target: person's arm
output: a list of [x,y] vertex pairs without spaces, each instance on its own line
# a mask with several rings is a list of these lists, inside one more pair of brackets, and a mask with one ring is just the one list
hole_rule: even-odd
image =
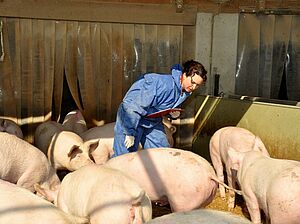
[[151,78],[146,76],[146,77],[134,83],[130,89],[125,96],[121,105],[121,112],[120,117],[121,115],[122,124],[124,128],[124,133],[129,136],[136,136],[136,131],[139,123],[142,117],[146,115],[149,107],[155,106],[156,90],[157,86],[156,85],[156,81]]

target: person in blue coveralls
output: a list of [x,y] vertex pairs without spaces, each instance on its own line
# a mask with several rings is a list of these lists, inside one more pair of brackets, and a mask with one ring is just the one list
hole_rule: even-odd
[[[206,81],[207,77],[207,72],[202,64],[194,60],[190,60],[183,63],[183,69],[180,64],[173,65],[171,69],[171,74],[167,74],[147,73],[140,76],[132,85],[124,97],[118,109],[115,127],[114,128],[114,141],[113,145],[114,153],[113,157],[115,157],[127,153],[137,151],[140,142],[144,149],[151,148],[166,147],[170,147],[167,138],[162,121],[162,117],[148,118],[146,116],[155,112],[171,108],[176,108],[187,99],[190,94]],[[170,112],[171,118],[175,119],[180,116],[180,111]]]

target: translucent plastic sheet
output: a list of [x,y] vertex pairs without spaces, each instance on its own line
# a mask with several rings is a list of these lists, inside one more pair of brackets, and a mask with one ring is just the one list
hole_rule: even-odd
[[300,101],[300,67],[299,62],[300,40],[299,35],[300,19],[300,15],[267,15],[245,14],[240,14],[239,21],[239,29],[238,50],[236,80],[236,84],[235,88],[236,94],[240,95],[257,96],[272,99],[278,99]]
[[[72,102],[75,101],[75,107],[81,110],[89,123],[93,120],[109,122],[114,121],[119,104],[127,90],[140,74],[147,72],[153,72],[164,73],[169,72],[170,66],[181,61],[183,34],[183,26],[128,24],[43,20],[31,19],[3,18],[3,43],[5,55],[4,60],[0,65],[0,116],[13,117],[26,133],[33,134],[36,126],[47,119],[59,120],[61,115],[75,109]],[[63,99],[66,88],[70,90],[69,98]],[[64,74],[66,82],[64,84]]]
[[182,38],[182,26],[127,24],[95,23],[82,22],[78,23],[68,23],[66,56],[67,60],[66,68],[66,74],[71,93],[77,104],[83,111],[86,118],[96,118],[98,121],[103,120],[106,122],[114,121],[115,119],[118,106],[127,90],[140,74],[147,72],[168,72],[172,64],[180,62],[180,57]]

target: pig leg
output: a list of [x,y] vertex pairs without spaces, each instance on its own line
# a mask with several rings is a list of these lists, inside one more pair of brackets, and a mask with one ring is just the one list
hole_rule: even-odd
[[17,185],[21,187],[25,188],[32,192],[36,191],[35,190],[33,185],[35,184],[33,183],[38,183],[38,181],[35,181],[35,179],[33,173],[33,172],[29,171],[31,172],[26,172],[22,174],[22,175],[19,179],[16,184]]
[[[226,167],[227,178],[228,182],[228,186],[232,188],[235,188],[235,178],[233,174],[232,173],[232,169],[230,167]],[[228,209],[230,210],[234,208],[235,202],[235,192],[232,190],[228,190],[229,194],[228,196],[228,200],[227,205],[228,203]]]
[[247,207],[248,210],[251,218],[252,223],[255,224],[261,224],[261,220],[260,211],[259,205],[256,197],[254,193],[250,190],[247,190],[243,191],[243,196],[245,200]]
[[[214,148],[210,150],[211,154],[211,158],[213,166],[215,169],[217,176],[220,181],[224,183],[224,179],[223,166],[220,156],[217,149],[216,151],[213,145],[210,146]],[[219,189],[221,198],[226,201],[225,188],[223,185],[219,184]]]

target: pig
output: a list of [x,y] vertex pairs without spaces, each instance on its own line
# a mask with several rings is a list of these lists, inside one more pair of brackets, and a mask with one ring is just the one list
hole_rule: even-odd
[[64,130],[62,124],[59,123],[55,121],[46,121],[37,126],[34,136],[34,145],[38,148],[46,155],[47,155],[49,146],[53,136],[54,136],[54,134],[58,133]]
[[152,211],[151,202],[144,190],[133,180],[121,172],[117,170],[94,164],[86,166],[66,175],[62,182],[55,204],[61,209],[67,213],[82,217],[90,217],[90,224],[140,224],[144,223],[152,218]]
[[51,191],[52,193],[51,197],[47,198],[49,201],[53,201],[58,191],[60,185],[60,181],[54,169],[50,164],[45,155],[37,148],[24,140],[17,137],[17,136],[2,132],[0,132],[0,159],[0,179],[16,184],[21,187],[23,187],[33,192],[35,191],[34,184],[38,183],[45,188]]
[[65,117],[63,121],[62,125],[65,131],[71,131],[79,135],[88,130],[86,122],[80,110],[73,110],[75,111],[70,111]]
[[99,165],[103,164],[109,160],[114,153],[113,149],[114,129],[115,122],[111,122],[113,123],[109,123],[102,125],[104,126],[95,127],[88,130],[80,135],[82,137],[83,141],[93,140],[94,139],[100,139],[98,147],[92,152],[92,156],[96,164],[100,164]]
[[[98,147],[92,154],[96,164],[100,164],[100,165],[105,163],[111,158],[114,153],[113,146],[114,134],[114,130],[115,122],[111,122],[113,123],[108,123],[102,126],[92,128],[81,134],[81,138],[82,137],[84,141],[94,139],[101,139],[101,140]],[[176,127],[166,118],[164,116],[163,121],[165,129],[165,131],[170,145],[172,148],[174,144],[173,135],[176,131]],[[139,150],[141,150],[143,146],[139,145]]]
[[86,218],[82,218],[73,216],[62,211],[55,206],[51,203],[41,198],[27,190],[11,183],[1,180],[0,181],[0,214],[0,223],[21,224],[19,223],[34,224],[88,224],[89,220]]
[[177,212],[169,214],[159,217],[153,219],[146,223],[147,224],[202,224],[251,224],[251,222],[247,219],[243,217],[233,214],[229,212],[220,211],[209,209],[199,209],[195,210],[186,212]]
[[[240,151],[250,151],[252,150],[257,151],[261,151],[264,155],[269,156],[269,154],[264,144],[259,137],[255,135],[246,129],[232,126],[228,126],[217,130],[211,138],[209,146],[211,160],[214,167],[217,175],[220,181],[224,183],[223,165],[224,163],[227,175],[227,179],[229,187],[236,188],[236,173],[232,172],[232,163],[228,156],[228,150],[230,146]],[[228,200],[227,204],[229,210],[233,209],[235,205],[235,194],[233,190],[229,190]],[[219,189],[221,197],[224,201],[226,197],[225,193],[225,189],[223,185],[219,185]]]
[[95,163],[91,158],[91,153],[98,147],[99,141],[98,139],[83,142],[82,138],[74,132],[67,131],[63,131],[58,133],[55,133],[51,140],[50,144],[48,148],[48,158],[52,166],[57,170],[66,170],[73,171],[78,169],[83,166]]
[[168,141],[170,145],[170,147],[173,147],[174,145],[174,140],[173,136],[175,133],[177,129],[175,125],[172,124],[171,119],[170,121],[167,117],[163,116],[163,121],[162,121],[164,125],[164,129],[167,136]]
[[254,151],[240,152],[234,148],[230,148],[227,152],[233,163],[233,168],[237,170],[237,178],[241,188],[252,222],[255,224],[261,223],[260,209],[264,211],[267,221],[269,221],[273,224],[298,224],[300,220],[300,162],[298,161],[282,159],[271,158],[258,151]]
[[6,132],[14,135],[22,139],[23,139],[23,133],[19,125],[12,120],[3,118],[0,118],[0,132]]
[[152,201],[157,203],[164,204],[169,203],[173,212],[188,211],[193,209],[205,207],[207,205],[214,199],[217,187],[218,179],[213,168],[208,161],[193,152],[172,148],[150,148],[152,149],[143,150],[122,155],[109,160],[102,166],[105,166],[120,170],[138,182],[142,188],[146,191]]

